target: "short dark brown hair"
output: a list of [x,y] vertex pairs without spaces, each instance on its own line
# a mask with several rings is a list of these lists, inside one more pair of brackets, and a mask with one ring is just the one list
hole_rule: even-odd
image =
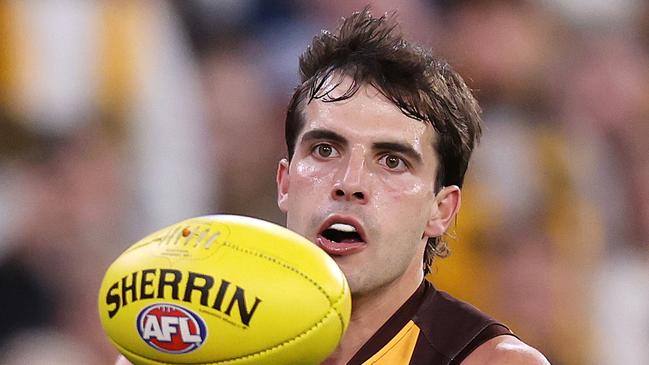
[[[300,58],[300,83],[296,88],[287,109],[285,132],[289,161],[293,156],[298,136],[304,125],[303,110],[305,105],[316,99],[326,102],[334,102],[352,97],[362,85],[371,85],[402,110],[406,116],[431,124],[437,134],[434,147],[439,159],[439,164],[435,185],[436,190],[452,185],[462,186],[471,153],[481,134],[480,107],[462,78],[450,66],[446,61],[432,55],[429,50],[409,43],[402,37],[394,14],[373,17],[367,8],[344,19],[336,34],[326,31],[315,37],[311,44]],[[448,246],[440,236],[429,240],[424,255],[424,270],[427,274],[434,256],[445,257],[449,254]],[[339,85],[323,87],[328,79],[334,75],[351,77],[352,83],[340,96],[334,97],[329,93]]]

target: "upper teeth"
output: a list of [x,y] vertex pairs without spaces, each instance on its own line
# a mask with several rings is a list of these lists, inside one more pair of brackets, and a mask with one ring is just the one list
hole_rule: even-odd
[[330,226],[329,229],[332,229],[345,232],[356,232],[356,228],[354,226],[346,224],[340,223],[335,223]]

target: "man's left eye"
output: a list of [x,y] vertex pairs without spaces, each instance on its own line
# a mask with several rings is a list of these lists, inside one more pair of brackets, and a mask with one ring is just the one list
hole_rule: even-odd
[[407,166],[403,159],[397,156],[388,154],[380,158],[379,163],[391,170],[398,171],[405,171],[407,168]]

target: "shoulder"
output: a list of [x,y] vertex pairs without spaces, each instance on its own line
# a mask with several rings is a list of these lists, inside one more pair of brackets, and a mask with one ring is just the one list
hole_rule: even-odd
[[505,335],[496,337],[486,342],[474,350],[460,365],[550,365],[549,361],[536,349],[526,344],[514,336]]

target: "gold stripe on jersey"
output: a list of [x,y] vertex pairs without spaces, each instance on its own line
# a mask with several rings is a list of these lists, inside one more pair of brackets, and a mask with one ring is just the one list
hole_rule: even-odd
[[361,365],[369,365],[371,364],[380,365],[409,364],[420,332],[419,328],[411,319],[388,343],[370,358]]

